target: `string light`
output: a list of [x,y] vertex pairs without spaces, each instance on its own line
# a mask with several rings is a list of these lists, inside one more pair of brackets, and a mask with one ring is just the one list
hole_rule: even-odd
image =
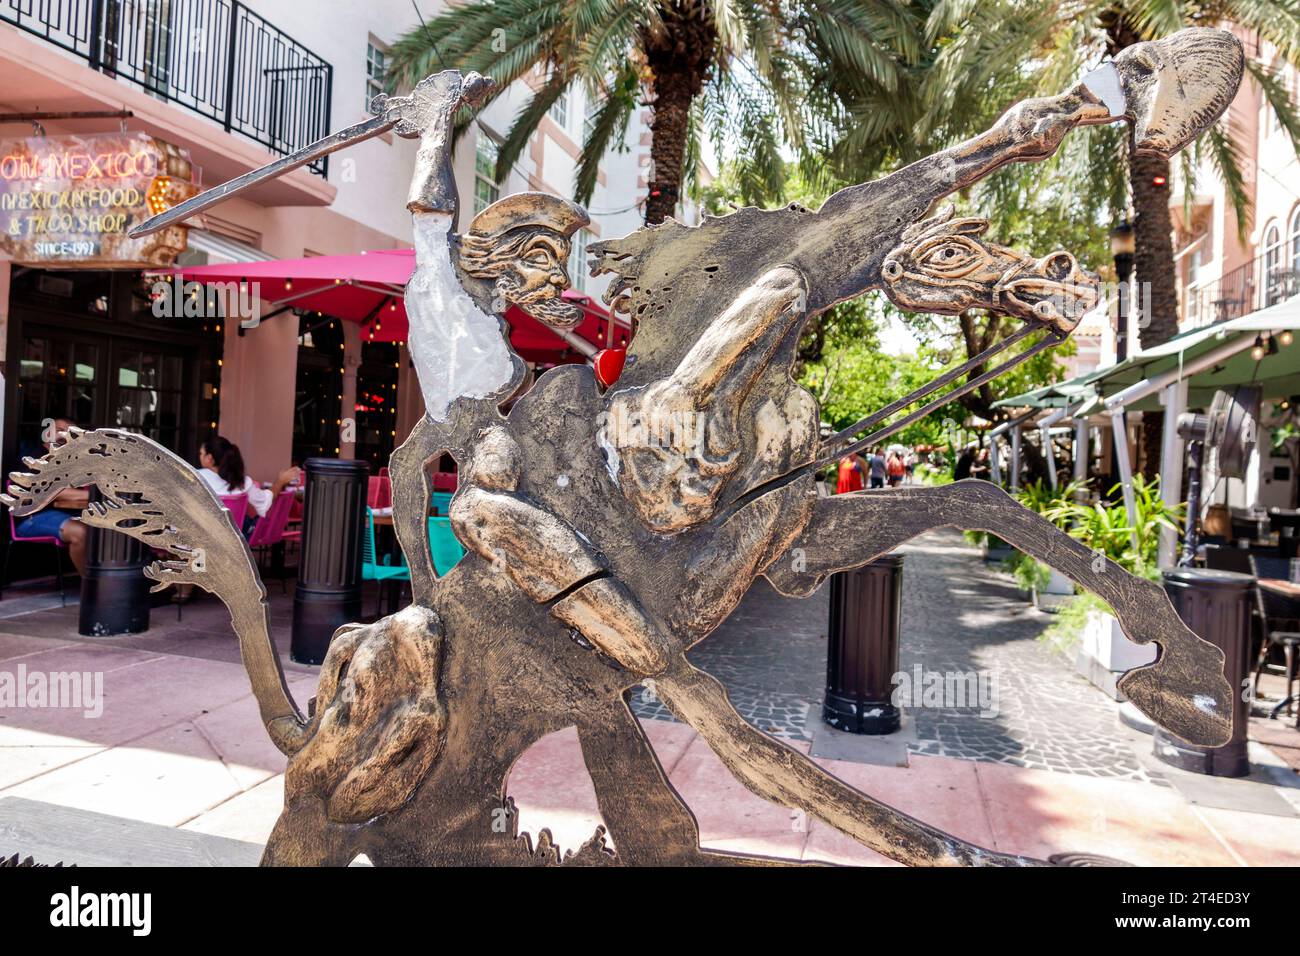
[[1293,332],[1287,328],[1278,335],[1278,340],[1282,346],[1289,346],[1293,343],[1294,337]]
[[1261,361],[1265,357],[1266,351],[1263,341],[1262,336],[1257,335],[1254,345],[1251,351],[1252,359],[1257,362]]

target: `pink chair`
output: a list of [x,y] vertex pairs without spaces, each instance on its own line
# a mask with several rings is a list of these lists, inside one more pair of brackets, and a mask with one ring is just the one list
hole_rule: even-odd
[[15,517],[10,510],[9,517],[11,536],[5,547],[3,574],[0,578],[0,594],[2,594],[3,586],[8,583],[9,571],[9,559],[12,552],[12,544],[34,544],[53,545],[56,549],[56,574],[62,606],[66,606],[66,597],[64,588],[63,567],[63,553],[67,543],[57,536],[21,536],[17,533]]
[[[266,515],[258,518],[251,533],[248,544],[255,554],[264,555],[272,548],[290,538],[286,531],[291,509],[296,499],[296,494],[291,488],[280,492],[274,500]],[[285,591],[283,568],[281,568],[280,579],[282,586]],[[293,532],[293,539],[297,538],[301,532]]]
[[458,476],[456,472],[435,472],[433,476],[433,487],[434,491],[445,492],[456,492],[458,481]]
[[390,508],[392,503],[391,483],[388,475],[381,475],[368,478],[368,490],[367,503],[370,508],[375,509]]
[[235,528],[242,531],[243,525],[247,515],[248,507],[248,495],[242,492],[233,494],[219,495],[222,506],[229,512],[233,521]]

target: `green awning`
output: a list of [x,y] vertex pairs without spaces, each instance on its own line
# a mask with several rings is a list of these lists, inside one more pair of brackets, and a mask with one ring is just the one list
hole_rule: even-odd
[[[1090,393],[1103,400],[1136,383],[1170,372],[1218,348],[1233,339],[1290,330],[1300,333],[1300,296],[1247,316],[1190,330],[1118,363],[1071,379],[998,401],[995,407],[1056,407],[1084,400],[1091,409]],[[1217,389],[1256,382],[1263,385],[1266,400],[1300,394],[1300,334],[1291,346],[1279,346],[1278,352],[1257,363],[1246,348],[1217,365],[1189,377],[1188,408],[1206,408]],[[1130,410],[1160,410],[1159,396],[1154,394],[1130,405]]]

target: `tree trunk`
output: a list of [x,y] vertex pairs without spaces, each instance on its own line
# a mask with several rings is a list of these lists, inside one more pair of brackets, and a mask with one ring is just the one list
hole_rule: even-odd
[[662,35],[643,38],[647,61],[652,77],[654,99],[651,129],[651,154],[653,173],[648,186],[645,220],[648,225],[658,224],[674,214],[680,199],[690,127],[690,110],[694,97],[702,91],[713,62],[716,46],[716,32],[699,7],[677,17],[665,10],[664,21],[667,31]]
[[[1138,342],[1143,350],[1166,342],[1178,333],[1178,291],[1172,239],[1172,222],[1168,206],[1170,171],[1169,161],[1157,157],[1136,155],[1130,140],[1129,163],[1131,192],[1134,210],[1135,270],[1137,293],[1132,299],[1131,308],[1137,308]],[[1140,471],[1147,479],[1159,476],[1163,417],[1161,413],[1144,413]],[[1140,38],[1121,15],[1106,25],[1112,55],[1138,42]],[[1138,351],[1130,342],[1130,353]]]
[[[1138,335],[1142,350],[1166,342],[1178,333],[1178,292],[1172,240],[1172,223],[1168,205],[1169,161],[1157,157],[1130,155],[1131,186],[1135,211],[1135,271],[1138,292],[1133,301],[1138,308]],[[1152,478],[1159,474],[1162,440],[1163,415],[1156,411],[1143,414],[1143,452],[1141,470],[1145,477]],[[1163,177],[1164,186],[1154,184],[1157,177]]]

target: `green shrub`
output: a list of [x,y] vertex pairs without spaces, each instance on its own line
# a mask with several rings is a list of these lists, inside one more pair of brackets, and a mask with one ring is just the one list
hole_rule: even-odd
[[1053,623],[1037,638],[1067,656],[1072,655],[1079,644],[1090,613],[1094,610],[1112,614],[1110,607],[1099,598],[1089,592],[1080,592],[1060,606]]

